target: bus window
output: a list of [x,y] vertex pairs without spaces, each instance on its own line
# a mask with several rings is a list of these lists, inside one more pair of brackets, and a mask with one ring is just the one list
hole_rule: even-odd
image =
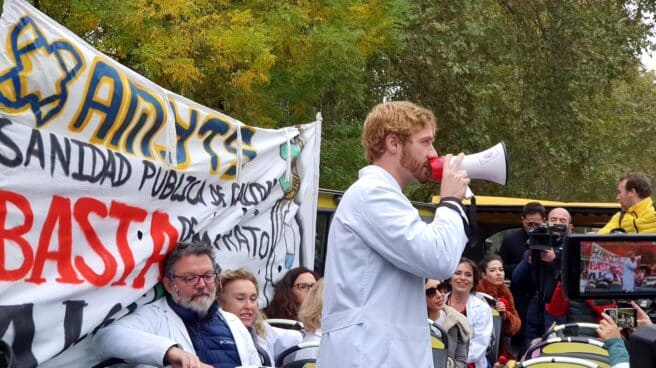
[[500,249],[503,238],[506,234],[516,229],[507,229],[496,233],[486,239],[484,243],[485,245],[485,250],[486,254],[492,254],[490,253],[498,254]]
[[[521,212],[524,205],[533,199],[506,197],[477,196],[477,215],[478,231],[477,244],[466,248],[463,255],[477,262],[481,260],[485,254],[498,253],[503,237],[507,232],[520,228],[521,224]],[[596,230],[605,224],[619,209],[618,203],[586,203],[537,200],[543,204],[547,210],[557,207],[564,207],[569,211],[573,218],[576,233],[584,233]],[[344,192],[320,188],[318,197],[314,271],[321,275],[323,274],[326,257],[328,233],[331,219]],[[425,222],[432,221],[437,203],[439,203],[439,197],[434,197],[432,203],[411,202]],[[470,210],[470,203],[466,200],[464,204],[466,210]]]
[[327,243],[329,224],[333,214],[333,212],[318,211],[317,215],[316,224],[315,247],[315,255],[314,270],[319,276],[323,277],[324,268],[326,259]]

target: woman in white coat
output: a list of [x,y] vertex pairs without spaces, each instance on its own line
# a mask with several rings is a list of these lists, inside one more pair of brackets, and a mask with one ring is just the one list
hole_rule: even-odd
[[486,357],[487,348],[490,344],[493,330],[492,310],[486,302],[478,298],[475,294],[477,285],[480,278],[480,274],[477,267],[474,262],[467,258],[462,257],[450,281],[452,291],[447,296],[447,305],[466,316],[471,326],[473,336],[470,340],[469,351],[467,361],[468,364],[474,364],[476,368],[486,368],[488,364]]
[[259,310],[257,301],[258,293],[257,280],[253,274],[242,268],[234,270],[229,270],[222,272],[220,278],[221,290],[218,294],[219,303],[223,309],[236,315],[250,332],[255,346],[264,351],[272,367],[280,353],[302,341],[302,335],[299,331],[289,330],[273,327],[263,320],[263,316]]

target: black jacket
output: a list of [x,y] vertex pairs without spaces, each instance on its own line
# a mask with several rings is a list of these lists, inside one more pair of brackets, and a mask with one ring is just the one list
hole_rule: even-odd
[[499,252],[499,256],[502,258],[504,266],[506,279],[510,279],[514,270],[521,261],[524,253],[527,249],[528,234],[527,234],[522,227],[509,232],[504,235]]

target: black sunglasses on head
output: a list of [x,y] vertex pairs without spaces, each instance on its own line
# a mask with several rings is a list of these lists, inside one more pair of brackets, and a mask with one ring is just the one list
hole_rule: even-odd
[[438,290],[440,293],[444,293],[448,291],[448,287],[445,285],[444,285],[441,284],[436,287],[433,287],[425,289],[425,292],[427,297],[431,297],[435,295]]

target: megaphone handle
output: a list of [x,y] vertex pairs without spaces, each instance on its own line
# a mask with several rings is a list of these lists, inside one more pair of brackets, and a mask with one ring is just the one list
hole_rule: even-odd
[[471,199],[474,195],[474,194],[471,190],[469,186],[467,186],[465,195],[465,199]]

